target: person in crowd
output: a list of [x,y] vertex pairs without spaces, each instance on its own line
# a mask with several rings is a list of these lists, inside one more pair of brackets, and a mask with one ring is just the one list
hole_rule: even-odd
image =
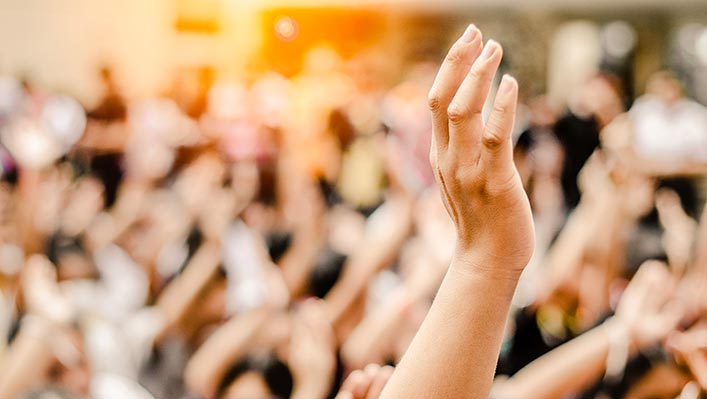
[[578,205],[581,195],[578,185],[578,176],[585,163],[596,149],[600,146],[599,132],[624,111],[624,100],[620,84],[614,76],[606,73],[600,73],[591,77],[582,85],[576,89],[569,101],[567,114],[558,119],[554,126],[554,132],[562,146],[564,154],[561,181],[565,205],[570,210]]

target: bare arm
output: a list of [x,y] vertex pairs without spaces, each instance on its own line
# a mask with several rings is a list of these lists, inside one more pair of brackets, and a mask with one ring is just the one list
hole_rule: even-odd
[[391,294],[391,299],[371,310],[351,333],[341,348],[341,354],[346,366],[352,369],[359,369],[370,363],[383,363],[388,355],[393,355],[392,340],[399,332],[400,325],[405,321],[407,314],[415,304],[421,300],[426,300],[434,295],[439,287],[447,268],[449,262],[423,253],[415,254],[415,259],[410,259],[407,267],[415,269],[404,283],[397,287]]
[[14,341],[0,359],[0,397],[7,398],[15,397],[46,382],[50,370],[56,360],[49,342],[51,335],[55,333],[50,323],[38,317],[23,319],[23,325]]
[[215,274],[220,263],[220,245],[213,242],[207,242],[200,247],[182,273],[175,278],[164,290],[157,301],[157,305],[165,317],[165,322],[158,336],[162,336],[184,317],[189,308]]
[[187,364],[184,375],[186,385],[189,390],[203,398],[214,398],[220,380],[234,361],[247,353],[251,344],[255,342],[256,338],[262,327],[267,321],[269,313],[268,309],[258,309],[247,314],[235,317],[224,324],[205,341],[194,354]]
[[534,244],[534,234],[529,202],[512,159],[511,133],[514,121],[518,89],[516,81],[508,76],[504,77],[496,96],[494,107],[487,121],[483,120],[481,112],[502,57],[502,49],[498,43],[489,40],[482,52],[481,33],[471,25],[462,37],[455,43],[441,68],[430,94],[430,106],[433,112],[434,138],[430,157],[447,209],[457,228],[457,248],[450,267],[427,317],[384,390],[380,398],[488,398],[509,307],[519,276],[530,258]]
[[509,380],[500,383],[494,393],[500,398],[515,398],[519,399],[537,397],[550,398],[560,398],[567,393],[574,392],[590,385],[603,374],[610,345],[610,333],[617,326],[613,323],[599,326],[559,347],[536,360],[521,370]]
[[[670,304],[673,291],[673,280],[666,267],[659,262],[649,261],[642,266],[623,294],[615,316],[599,326],[560,346],[529,364],[509,379],[498,384],[495,394],[502,398],[560,398],[586,388],[602,376],[608,366],[618,366],[619,372],[627,360],[629,352],[652,345],[664,338],[677,324],[682,314]],[[609,358],[609,351],[614,351],[614,356]]]
[[342,276],[325,298],[329,311],[330,318],[335,325],[340,322],[348,309],[359,297],[374,274],[393,260],[409,231],[411,224],[412,203],[407,195],[395,194],[372,215],[368,223],[366,235],[355,253],[351,255],[344,268]]

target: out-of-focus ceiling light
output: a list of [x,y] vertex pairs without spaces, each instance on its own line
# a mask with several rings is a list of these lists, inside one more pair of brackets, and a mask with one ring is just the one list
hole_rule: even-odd
[[704,27],[695,42],[695,52],[699,60],[703,65],[707,65],[707,27]]
[[686,55],[691,57],[695,56],[696,44],[698,38],[701,34],[704,29],[702,25],[694,23],[689,24],[685,25],[679,30],[678,35],[678,44],[681,52]]
[[602,38],[605,50],[608,55],[613,58],[623,58],[629,55],[631,51],[635,48],[637,41],[637,35],[635,30],[631,25],[624,21],[615,21],[606,25],[602,32]]
[[274,27],[275,33],[278,39],[285,42],[290,42],[296,39],[299,33],[299,26],[296,20],[290,17],[280,17],[276,22]]

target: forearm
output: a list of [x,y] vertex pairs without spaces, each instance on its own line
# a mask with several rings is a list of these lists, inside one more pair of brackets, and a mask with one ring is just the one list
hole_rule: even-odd
[[339,323],[347,311],[361,294],[372,277],[379,271],[394,260],[408,233],[411,226],[411,203],[407,197],[400,196],[390,200],[378,210],[369,220],[367,236],[346,264],[343,271],[342,276],[325,298],[330,310],[330,318],[334,324]]
[[184,375],[187,388],[201,397],[210,398],[215,394],[219,380],[227,370],[229,366],[248,351],[268,317],[268,311],[264,309],[259,309],[244,315],[237,316],[227,322],[209,337],[194,354],[187,364]]
[[341,352],[344,363],[351,370],[363,368],[368,363],[382,363],[385,355],[384,351],[397,331],[410,302],[404,295],[400,295],[402,290],[398,290],[398,294],[388,303],[378,308],[364,318],[352,332],[342,347]]
[[322,245],[322,240],[319,234],[313,234],[302,237],[296,237],[294,241],[293,246],[283,257],[278,263],[284,280],[287,286],[289,291],[293,297],[300,295],[307,289],[308,279],[319,252]]
[[545,398],[560,398],[570,393],[576,392],[588,386],[599,378],[604,373],[610,345],[610,329],[620,328],[615,321],[610,321],[562,345],[532,362],[508,380],[501,383],[494,391],[498,397],[510,397],[519,399],[540,397]]
[[161,336],[168,332],[176,323],[180,321],[199,294],[213,277],[218,269],[220,258],[220,246],[215,243],[205,243],[196,253],[183,272],[173,281],[168,285],[157,300],[157,305],[165,317],[165,323],[158,335]]
[[52,333],[47,327],[47,322],[35,318],[31,320],[25,319],[18,335],[4,354],[0,362],[0,398],[11,398],[46,382],[46,377],[55,361],[51,346],[48,341]]
[[521,273],[531,257],[534,245],[534,234],[530,204],[512,160],[512,133],[518,94],[518,84],[511,76],[504,76],[495,97],[493,109],[485,122],[481,116],[493,78],[501,62],[502,49],[498,43],[490,40],[483,46],[481,32],[471,24],[452,47],[437,76],[428,97],[433,116],[433,142],[430,152],[430,160],[446,207],[456,227],[459,245],[431,308],[417,333],[380,397],[393,399],[404,398],[488,398],[511,301]]
[[494,266],[486,264],[489,260],[475,256],[461,256],[457,254],[420,329],[383,392],[380,398],[446,398],[487,398],[490,390],[510,303],[518,280],[516,273],[501,273],[492,270]]

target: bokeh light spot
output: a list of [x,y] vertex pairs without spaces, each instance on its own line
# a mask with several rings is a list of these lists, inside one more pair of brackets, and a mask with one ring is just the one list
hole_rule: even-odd
[[701,33],[697,38],[695,45],[695,51],[698,58],[703,65],[707,65],[707,28],[704,28]]
[[606,25],[602,33],[606,51],[609,56],[620,59],[626,57],[635,48],[637,41],[637,34],[631,25],[623,21],[615,21]]
[[279,40],[286,42],[290,42],[296,39],[299,33],[299,26],[296,20],[290,17],[282,17],[277,20],[275,24],[275,33]]

